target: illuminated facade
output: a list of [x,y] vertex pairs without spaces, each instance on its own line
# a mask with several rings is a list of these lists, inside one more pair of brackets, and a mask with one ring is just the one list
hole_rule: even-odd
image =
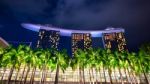
[[[42,34],[39,33],[39,35],[40,39],[39,39],[37,47],[44,46],[46,44],[46,46],[50,46],[48,45],[51,44],[48,40],[53,41],[52,44],[53,43],[58,42],[57,38],[60,38],[59,37],[60,36],[58,35],[63,36],[71,37],[72,43],[72,53],[79,48],[82,49],[87,49],[92,46],[91,39],[92,38],[98,37],[100,40],[102,37],[102,41],[101,43],[103,44],[104,48],[107,48],[113,50],[118,49],[120,51],[128,49],[126,47],[126,41],[124,35],[125,30],[122,28],[115,28],[109,27],[103,30],[76,30],[60,28],[52,26],[39,25],[33,24],[22,24],[23,27],[29,29],[33,31],[40,32],[42,33]],[[52,37],[57,37],[56,39],[54,39],[55,41],[46,37],[40,36],[44,34],[41,32],[41,30],[42,30],[47,30],[44,32],[49,31],[59,31],[59,34],[55,34],[51,37],[54,38]],[[43,35],[49,36],[49,34],[45,34]],[[49,43],[46,43],[47,41]],[[56,46],[55,44],[54,46]]]
[[58,46],[60,37],[59,35],[59,31],[55,31],[51,30],[49,31],[42,29],[39,31],[39,39],[37,43],[37,48],[53,48],[58,50]]
[[120,51],[128,49],[126,47],[126,41],[124,35],[124,33],[122,32],[116,32],[118,33],[115,32],[113,33],[103,33],[104,49],[105,48],[107,48],[112,50],[117,49]]
[[72,55],[74,55],[74,54],[77,49],[81,49],[85,50],[90,48],[91,46],[92,48],[92,43],[91,34],[87,33],[72,33]]

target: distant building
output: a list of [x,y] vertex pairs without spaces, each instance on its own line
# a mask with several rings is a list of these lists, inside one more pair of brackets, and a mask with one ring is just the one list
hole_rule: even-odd
[[9,46],[8,42],[4,40],[4,39],[0,37],[0,47],[5,48]]
[[59,33],[59,31],[55,31],[51,30],[47,31],[48,30],[41,29],[39,32],[39,38],[37,44],[37,48],[53,48],[58,50],[59,38],[60,38]]
[[72,33],[72,55],[74,55],[75,51],[78,49],[84,49],[82,50],[89,49],[91,46],[92,48],[92,45],[91,34],[89,33]]

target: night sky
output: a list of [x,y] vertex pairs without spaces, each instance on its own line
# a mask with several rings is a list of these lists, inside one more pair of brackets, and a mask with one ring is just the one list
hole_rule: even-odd
[[[29,41],[36,42],[37,38],[37,33],[29,30],[24,29],[20,24],[23,23],[47,24],[51,24],[56,26],[61,27],[68,29],[73,29],[92,30],[101,30],[106,28],[107,27],[121,27],[126,29],[125,35],[127,40],[128,48],[131,50],[136,50],[142,43],[146,42],[150,42],[150,0],[0,0],[0,36],[7,40],[8,41]],[[65,38],[67,37],[62,37]],[[68,45],[63,45],[66,46]]]

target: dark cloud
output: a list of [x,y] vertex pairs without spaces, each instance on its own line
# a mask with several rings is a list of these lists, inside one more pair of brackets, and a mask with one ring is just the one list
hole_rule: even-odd
[[48,4],[46,0],[2,0],[4,4],[6,4],[12,11],[13,13],[13,11],[16,12],[28,14],[34,15],[37,14],[42,14],[44,9],[48,6]]
[[[128,45],[133,47],[137,46],[141,43],[146,41],[150,41],[150,35],[149,31],[150,31],[149,27],[150,19],[150,0],[0,0],[0,23],[6,23],[4,24],[3,24],[5,29],[8,28],[12,28],[12,25],[16,30],[14,36],[18,36],[17,33],[18,29],[22,30],[19,24],[20,24],[24,22],[32,23],[45,24],[51,24],[63,27],[67,29],[71,28],[76,29],[87,29],[91,30],[96,29],[105,29],[105,28],[110,26],[115,27],[120,27],[125,28],[126,32],[126,36],[129,44]],[[30,34],[32,33],[31,31]]]
[[57,12],[55,19],[58,24],[70,24],[77,27],[87,28],[91,27],[97,29],[98,29],[105,26],[112,26],[114,25],[122,27],[125,25],[136,25],[138,26],[142,24],[145,24],[149,18],[150,12],[150,1],[146,0],[147,1],[138,0],[134,1],[136,0],[130,1],[132,0],[128,0],[122,1],[124,0],[119,0],[109,1],[111,0],[101,1],[104,3],[98,2],[100,3],[92,3],[86,4],[86,0],[64,0],[64,2],[62,3],[58,3],[58,10],[56,10]]
[[7,10],[10,10],[16,18],[17,19],[20,21],[28,21],[32,20],[32,17],[37,18],[41,16],[42,15],[44,15],[44,12],[43,12],[45,8],[49,6],[49,5],[46,0],[2,0],[1,3],[2,1],[3,5],[7,7]]
[[18,0],[2,0],[3,3],[12,11],[14,15],[19,21],[24,22],[43,23],[51,23],[55,25],[71,28],[77,28],[81,29],[81,28],[85,29],[89,28],[96,29],[103,29],[107,27],[108,26],[123,27],[134,26],[138,26],[145,25],[148,21],[150,19],[149,14],[150,16],[150,1],[148,0],[100,0]]

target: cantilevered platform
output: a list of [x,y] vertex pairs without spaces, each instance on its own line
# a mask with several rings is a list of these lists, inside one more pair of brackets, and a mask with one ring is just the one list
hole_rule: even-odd
[[20,24],[25,28],[33,31],[39,32],[40,28],[41,29],[49,30],[60,31],[60,35],[63,36],[71,36],[72,33],[89,33],[93,36],[91,37],[102,37],[102,34],[105,33],[110,33],[117,32],[115,33],[119,32],[123,32],[126,31],[122,28],[107,28],[104,30],[75,30],[69,29],[61,28],[50,26],[44,25],[34,24],[26,23],[22,23],[24,24]]

